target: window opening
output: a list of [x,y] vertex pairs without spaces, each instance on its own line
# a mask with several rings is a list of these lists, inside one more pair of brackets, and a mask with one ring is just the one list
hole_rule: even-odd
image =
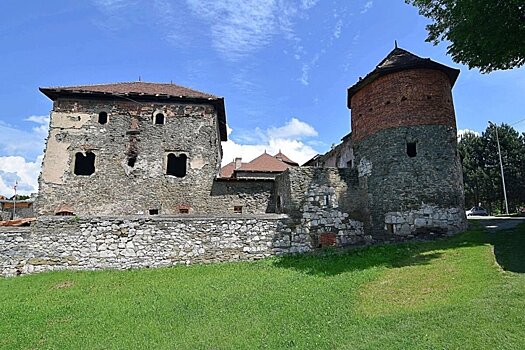
[[407,145],[407,149],[406,151],[408,156],[411,157],[415,157],[417,154],[416,143],[414,142],[408,142]]
[[177,157],[174,153],[169,153],[167,159],[166,175],[172,175],[178,177],[185,177],[187,170],[187,157],[184,153]]
[[180,208],[179,211],[179,213],[183,214],[187,214],[189,213],[189,209],[187,208]]
[[108,121],[108,116],[106,112],[100,112],[98,116],[98,123],[104,125],[102,124],[106,124]]
[[241,214],[242,212],[242,206],[234,206],[234,210],[233,208],[234,213],[236,213]]
[[393,224],[386,224],[386,229],[388,233],[393,234],[394,232],[394,228]]
[[164,124],[165,122],[165,118],[163,114],[161,113],[159,113],[155,115],[154,119],[154,123],[157,124]]
[[74,175],[89,176],[95,172],[95,154],[91,152],[86,152],[85,156],[82,152],[78,152],[75,155]]
[[324,205],[327,206],[328,206],[330,201],[330,197],[329,195],[325,195],[324,198]]
[[159,213],[159,209],[149,209],[149,215],[158,215]]
[[128,158],[128,162],[127,163],[129,167],[134,167],[135,164],[137,159],[136,156],[132,156]]

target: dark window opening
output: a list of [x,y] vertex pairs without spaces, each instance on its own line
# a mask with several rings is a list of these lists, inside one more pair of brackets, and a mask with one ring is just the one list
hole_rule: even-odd
[[403,96],[401,99],[401,101],[406,101],[407,99],[407,97]]
[[324,205],[327,206],[329,205],[330,201],[330,197],[329,195],[325,195],[324,198]]
[[149,215],[158,215],[159,213],[159,209],[149,209]]
[[101,124],[106,124],[108,121],[108,116],[106,112],[100,112],[98,116],[98,123]]
[[282,198],[279,194],[277,197],[277,201],[276,206],[278,211],[280,211],[282,208]]
[[154,119],[154,123],[157,124],[164,124],[165,122],[165,118],[163,114],[161,113],[159,113],[155,115]]
[[95,172],[95,154],[91,152],[86,152],[85,156],[82,152],[76,152],[75,157],[74,174],[76,175],[89,176]]
[[179,156],[174,155],[176,154],[170,153],[167,158],[167,163],[166,174],[168,175],[172,175],[178,177],[183,177],[186,175],[187,169],[187,164],[186,166],[187,161],[187,157],[184,153]]
[[180,208],[179,211],[180,214],[189,214],[189,209],[187,208]]
[[388,233],[393,234],[394,232],[394,228],[393,224],[386,224],[386,229]]
[[131,156],[130,158],[129,156],[127,163],[129,167],[134,167],[135,163],[136,163],[137,157],[135,156]]
[[235,213],[241,214],[242,212],[242,208],[244,207],[240,206],[234,206],[233,211]]
[[427,95],[426,97],[428,101],[429,100],[432,98],[431,95]]
[[407,145],[407,149],[406,151],[408,156],[411,157],[415,157],[417,155],[416,144],[415,142],[408,142]]

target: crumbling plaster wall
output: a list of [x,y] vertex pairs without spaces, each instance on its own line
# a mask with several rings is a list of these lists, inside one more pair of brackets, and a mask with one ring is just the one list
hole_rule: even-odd
[[[220,142],[217,133],[217,119],[215,109],[210,105],[185,104],[137,103],[129,101],[100,101],[62,99],[55,101],[51,117],[51,126],[41,175],[39,180],[40,188],[37,206],[39,215],[53,214],[61,203],[69,204],[75,214],[90,215],[118,215],[147,213],[149,209],[158,209],[161,214],[178,213],[179,206],[183,205],[195,212],[204,212],[209,209],[209,198],[212,191],[213,180],[218,171],[220,159]],[[188,155],[187,174],[182,179],[165,174],[167,152]],[[73,173],[75,152],[93,152],[96,156],[95,173],[89,176],[80,176]],[[165,123],[161,125],[153,124],[153,115],[159,112],[165,115]],[[98,124],[98,115],[102,110],[108,114],[108,123]],[[138,156],[135,164],[132,168],[127,162],[129,155],[134,153]]]

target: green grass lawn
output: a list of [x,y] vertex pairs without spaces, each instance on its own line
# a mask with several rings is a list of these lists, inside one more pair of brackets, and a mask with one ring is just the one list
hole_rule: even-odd
[[234,263],[148,270],[81,272],[53,272],[13,278],[0,278],[0,349],[9,349],[525,349],[525,225],[514,230],[491,233],[474,230],[449,239],[432,242],[377,246],[340,253],[328,252],[320,255],[274,258],[252,263]]

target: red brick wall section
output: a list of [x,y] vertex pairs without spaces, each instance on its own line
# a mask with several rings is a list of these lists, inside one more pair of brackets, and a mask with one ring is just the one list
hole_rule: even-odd
[[379,78],[356,93],[351,100],[351,112],[352,140],[357,143],[364,138],[385,129],[402,126],[427,125],[446,125],[456,128],[450,81],[447,76],[440,71],[428,69],[413,69],[392,73]]
[[336,246],[337,242],[337,238],[335,233],[331,233],[330,232],[326,233],[321,233],[320,236],[320,242],[319,242],[321,247],[334,246]]

